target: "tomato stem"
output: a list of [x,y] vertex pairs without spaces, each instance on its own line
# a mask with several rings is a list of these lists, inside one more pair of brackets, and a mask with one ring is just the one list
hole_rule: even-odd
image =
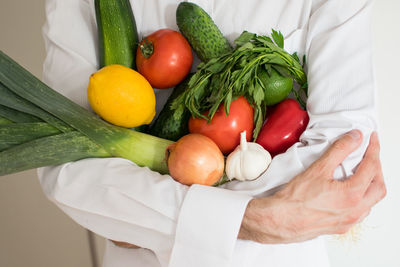
[[141,42],[139,46],[142,54],[146,59],[150,57],[153,53],[154,51],[154,47],[152,42],[147,40],[145,37],[142,42]]

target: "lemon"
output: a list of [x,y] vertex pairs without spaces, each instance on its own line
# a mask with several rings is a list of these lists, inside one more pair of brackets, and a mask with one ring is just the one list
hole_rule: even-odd
[[91,75],[89,80],[88,91],[88,99],[91,107],[99,116],[108,122],[115,125],[124,127],[131,128],[146,124],[150,124],[156,114],[155,107],[156,103],[155,96],[153,89],[147,80],[142,75],[130,68],[120,65],[115,64],[106,66]]
[[291,78],[282,76],[275,70],[273,68],[271,71],[271,75],[269,76],[265,72],[266,76],[264,81],[265,89],[265,96],[264,94],[266,106],[267,105],[273,105],[278,103],[285,99],[289,94],[293,88],[293,81]]

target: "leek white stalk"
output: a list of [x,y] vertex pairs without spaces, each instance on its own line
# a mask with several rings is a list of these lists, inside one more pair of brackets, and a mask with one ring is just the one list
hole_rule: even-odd
[[260,145],[256,143],[252,142],[247,142],[246,137],[246,131],[241,133],[240,140],[240,145],[236,147],[234,151],[229,154],[226,163],[225,171],[229,180],[236,179],[241,181],[252,180],[258,178],[261,174],[265,172],[272,160],[270,153],[266,150]]

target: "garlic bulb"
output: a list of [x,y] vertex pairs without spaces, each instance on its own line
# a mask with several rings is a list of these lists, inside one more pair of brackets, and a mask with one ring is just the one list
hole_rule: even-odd
[[246,137],[246,131],[241,133],[240,140],[240,145],[236,147],[236,149],[228,155],[226,163],[225,171],[227,176],[229,180],[235,179],[242,181],[249,180],[253,180],[259,177],[268,167],[272,159],[270,153],[266,150],[260,145],[256,143],[252,142],[247,142]]

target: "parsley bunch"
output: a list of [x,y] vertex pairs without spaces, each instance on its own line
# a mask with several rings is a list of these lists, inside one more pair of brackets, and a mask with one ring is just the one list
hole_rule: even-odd
[[[254,116],[255,128],[253,132],[253,139],[256,139],[264,121],[266,110],[265,97],[266,84],[270,81],[264,77],[266,73],[270,77],[272,69],[276,70],[281,76],[291,78],[300,85],[299,90],[291,90],[301,105],[305,108],[305,102],[301,96],[307,96],[307,78],[302,65],[296,53],[290,54],[284,50],[284,40],[283,35],[279,32],[272,30],[272,39],[267,36],[261,36],[245,31],[234,41],[236,46],[233,51],[221,56],[199,64],[197,72],[191,78],[188,85],[188,89],[173,102],[171,106],[177,115],[181,112],[183,112],[186,107],[194,117],[201,117],[208,120],[211,120],[221,103],[225,103],[225,112],[228,116],[231,101],[240,96],[245,96],[248,101],[253,105],[255,111]],[[201,114],[208,110],[208,115]],[[305,58],[303,58],[303,65],[305,62]]]

